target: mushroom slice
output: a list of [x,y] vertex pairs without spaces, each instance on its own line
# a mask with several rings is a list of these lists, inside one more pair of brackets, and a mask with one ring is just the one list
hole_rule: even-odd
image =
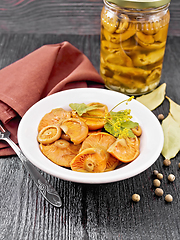
[[69,111],[67,111],[61,108],[54,108],[56,109],[52,109],[52,111],[44,115],[40,122],[38,126],[38,131],[39,133],[42,129],[43,128],[49,125],[60,125],[62,121],[71,117],[71,112]]
[[138,156],[140,152],[139,147],[140,144],[138,139],[135,135],[135,138],[119,138],[109,147],[107,151],[112,155],[121,161],[125,163],[127,163],[132,161]]
[[88,127],[84,121],[78,118],[71,118],[64,121],[63,122],[60,127],[64,132],[65,134],[69,136],[72,142],[76,145],[80,144],[87,136],[88,134]]
[[81,147],[80,150],[81,151],[82,151],[87,148],[101,148],[105,150],[106,152],[107,150],[116,140],[116,138],[109,134],[104,132],[100,132],[98,133],[90,134],[83,142]]
[[40,149],[43,154],[49,159],[56,164],[62,166],[66,167],[70,167],[70,163],[72,160],[78,153],[81,145],[74,145],[73,143],[69,143],[68,141],[60,139],[60,140],[55,141],[54,143],[45,145],[41,143],[40,145]]
[[99,173],[104,172],[105,168],[106,168],[107,156],[107,155],[103,149],[97,148],[88,148],[86,149],[85,149],[76,156],[71,162],[71,169],[74,171],[89,173]]
[[47,126],[42,129],[39,133],[37,137],[38,142],[45,144],[49,144],[54,142],[55,141],[60,138],[62,130],[58,126],[54,125],[49,125],[51,126]]

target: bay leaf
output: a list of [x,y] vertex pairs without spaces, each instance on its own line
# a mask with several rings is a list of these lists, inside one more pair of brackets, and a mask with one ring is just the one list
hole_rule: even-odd
[[177,121],[179,124],[179,128],[180,126],[180,105],[179,105],[172,100],[168,97],[167,96],[165,97],[169,100],[170,104],[170,112],[175,121]]
[[180,149],[180,127],[179,122],[176,121],[171,114],[170,112],[169,114],[162,122],[162,127],[164,135],[164,143],[162,151],[162,155],[167,159],[169,159],[174,158],[179,151]]
[[161,84],[160,86],[150,93],[141,96],[136,98],[137,102],[138,101],[144,105],[150,110],[154,110],[156,108],[164,101],[166,89],[166,83]]

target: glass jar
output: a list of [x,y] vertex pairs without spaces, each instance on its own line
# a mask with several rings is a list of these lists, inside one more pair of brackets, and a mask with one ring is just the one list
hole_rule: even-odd
[[109,89],[124,93],[128,95],[141,95],[149,92],[156,88],[160,81],[167,37],[170,15],[168,8],[171,0],[144,0],[140,1],[134,0],[104,0],[104,5],[101,14],[101,42],[100,65],[100,73],[105,82],[105,86]]

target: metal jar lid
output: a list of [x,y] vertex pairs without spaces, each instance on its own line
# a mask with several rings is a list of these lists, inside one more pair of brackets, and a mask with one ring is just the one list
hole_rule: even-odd
[[170,3],[171,0],[105,0],[108,2],[116,5],[120,7],[127,8],[141,9],[156,8],[161,7],[165,5]]

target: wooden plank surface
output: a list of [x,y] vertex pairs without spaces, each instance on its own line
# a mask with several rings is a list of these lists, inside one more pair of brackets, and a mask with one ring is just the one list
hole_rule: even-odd
[[[63,207],[59,209],[53,207],[44,200],[31,179],[16,156],[0,158],[0,239],[5,240],[103,240],[170,240],[168,239],[178,240],[180,235],[179,225],[180,219],[179,211],[180,205],[180,171],[178,167],[180,160],[180,153],[172,161],[171,166],[167,168],[163,167],[163,158],[161,155],[158,159],[151,167],[142,173],[130,179],[114,183],[93,185],[81,184],[61,180],[42,172],[46,179],[56,188],[63,200]],[[0,69],[19,59],[36,49],[45,44],[52,43],[57,43],[66,40],[70,42],[84,53],[91,61],[99,72],[99,54],[100,46],[99,35],[60,35],[38,34],[8,34],[4,33],[0,35]],[[167,85],[167,95],[180,105],[180,96],[179,92],[180,86],[180,70],[179,66],[180,50],[179,46],[180,42],[180,37],[169,36],[168,40],[161,83],[166,81]],[[172,203],[165,203],[164,197],[160,198],[156,197],[154,193],[154,188],[152,183],[154,178],[153,173],[154,168],[164,175],[161,186],[166,194],[171,193],[174,199]],[[167,116],[169,106],[166,100],[159,108],[153,112],[157,116],[160,112]],[[131,202],[131,197],[133,193],[138,193],[141,197],[141,201],[137,203]],[[176,177],[175,182],[169,184],[167,177],[169,173],[173,173]]]
[[[69,0],[65,1],[61,0],[20,0],[6,1],[0,0],[0,32],[7,32],[30,33],[35,33],[70,34],[100,34],[100,15],[103,4],[103,0],[82,0],[84,1],[76,0]],[[171,17],[169,31],[169,35],[173,35],[180,36],[180,0],[171,0],[170,9]]]

